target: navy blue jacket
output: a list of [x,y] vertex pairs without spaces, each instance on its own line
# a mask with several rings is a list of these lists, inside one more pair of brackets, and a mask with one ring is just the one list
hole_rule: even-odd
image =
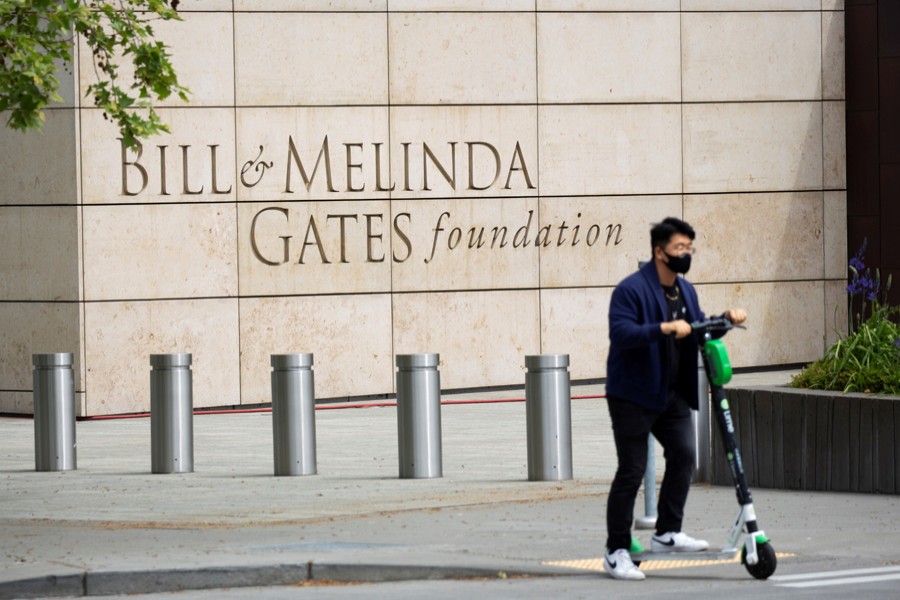
[[[633,274],[621,281],[613,292],[609,312],[609,330],[610,346],[607,364],[606,393],[648,408],[661,411],[665,408],[668,396],[669,364],[664,336],[659,324],[672,319],[666,318],[667,306],[655,265],[650,261]],[[679,363],[679,375],[676,389],[694,410],[698,408],[698,342],[695,335],[688,335],[683,341]],[[700,308],[696,292],[691,284],[679,276],[676,283],[683,298],[687,314],[685,320],[691,322],[706,319]]]

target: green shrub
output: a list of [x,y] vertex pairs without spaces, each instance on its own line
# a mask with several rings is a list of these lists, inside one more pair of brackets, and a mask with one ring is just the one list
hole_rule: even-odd
[[879,393],[900,395],[900,329],[889,317],[899,311],[878,305],[856,331],[834,343],[827,351],[823,358],[812,363],[791,380],[791,387],[851,392]]
[[[850,392],[878,393],[900,395],[900,327],[891,319],[900,315],[900,310],[877,300],[880,291],[884,295],[890,288],[891,280],[881,289],[879,272],[873,277],[861,260],[866,248],[865,242],[850,262],[851,280],[847,288],[849,297],[850,329],[849,335],[835,342],[826,352],[823,358],[810,364],[791,380],[790,387]],[[861,310],[854,320],[852,310],[854,297],[859,297]],[[870,314],[866,317],[866,307],[870,307]]]

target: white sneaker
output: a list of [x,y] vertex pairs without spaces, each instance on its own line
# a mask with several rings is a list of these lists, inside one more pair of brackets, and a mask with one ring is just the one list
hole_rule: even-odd
[[637,568],[633,562],[627,549],[619,549],[611,553],[605,554],[604,566],[607,573],[612,577],[616,579],[631,580],[645,580],[645,574]]
[[695,552],[707,550],[710,547],[707,541],[694,539],[682,532],[668,532],[662,535],[653,535],[651,543],[653,553],[679,552]]

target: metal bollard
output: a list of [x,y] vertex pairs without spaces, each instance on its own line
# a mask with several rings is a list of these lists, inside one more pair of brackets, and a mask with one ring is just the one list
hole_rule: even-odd
[[291,354],[271,355],[272,416],[274,447],[274,471],[276,476],[299,475],[312,475],[317,473],[316,455],[314,376],[312,369],[313,361],[313,353]]
[[151,461],[152,473],[186,473],[193,472],[193,441],[192,420],[193,416],[191,354],[151,354],[150,359],[151,368],[150,378],[151,400]]
[[397,405],[399,472],[400,478],[433,478],[442,477],[442,453],[440,407],[440,375],[438,370],[439,354],[409,354],[396,356],[397,376]]
[[568,480],[573,479],[571,428],[571,396],[569,367],[569,355],[533,355],[525,357],[526,375],[525,379],[527,436],[528,480],[533,481],[551,481]]
[[635,518],[635,527],[638,529],[652,529],[656,527],[657,513],[656,484],[655,453],[655,439],[652,434],[648,436],[648,450],[647,461],[644,478],[644,504],[645,516]]
[[698,411],[694,414],[696,462],[693,481],[698,482],[708,482],[710,478],[711,432],[709,389],[707,376],[703,364],[702,355],[698,359]]
[[[706,373],[703,365],[702,356],[698,356],[698,411],[691,413],[695,429],[695,468],[693,478],[694,482],[709,481],[710,465],[710,422],[709,417],[710,411],[708,382]],[[635,520],[636,527],[640,529],[650,529],[655,527],[657,517],[655,479],[655,442],[651,434],[648,444],[648,460],[644,479],[645,501],[645,516],[639,517]]]
[[[655,440],[652,435],[648,435],[648,451],[647,464],[645,470],[644,480],[645,516],[635,519],[635,527],[641,529],[650,529],[655,527],[657,515],[656,508],[656,480],[655,457]],[[638,264],[639,269],[645,265],[648,261],[639,261]]]
[[68,353],[33,354],[33,398],[35,445],[35,471],[60,471],[76,469],[76,445],[75,428],[73,354]]

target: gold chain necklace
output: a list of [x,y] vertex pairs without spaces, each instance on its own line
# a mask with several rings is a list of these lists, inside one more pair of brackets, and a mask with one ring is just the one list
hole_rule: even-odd
[[673,286],[674,290],[674,294],[670,295],[665,287],[663,287],[665,297],[670,301],[674,301],[678,300],[679,296],[679,289],[677,284]]

